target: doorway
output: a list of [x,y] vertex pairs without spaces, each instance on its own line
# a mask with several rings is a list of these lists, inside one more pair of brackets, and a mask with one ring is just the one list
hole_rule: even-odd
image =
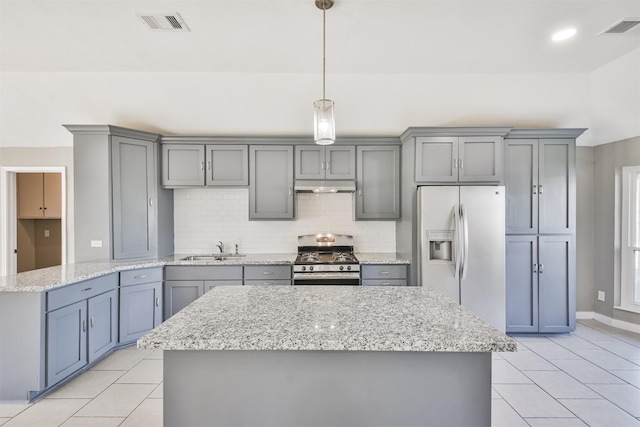
[[[8,275],[39,268],[66,263],[66,167],[20,167],[5,166],[0,169],[0,248],[2,252],[0,259],[0,275]],[[24,192],[23,197],[18,196],[19,188]],[[35,199],[34,203],[29,203],[29,199]],[[45,190],[48,198],[45,204]]]

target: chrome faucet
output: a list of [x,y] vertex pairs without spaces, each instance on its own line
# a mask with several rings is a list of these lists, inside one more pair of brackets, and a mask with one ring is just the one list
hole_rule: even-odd
[[219,248],[220,252],[220,253],[224,253],[224,243],[221,241],[219,241],[219,244],[215,245]]

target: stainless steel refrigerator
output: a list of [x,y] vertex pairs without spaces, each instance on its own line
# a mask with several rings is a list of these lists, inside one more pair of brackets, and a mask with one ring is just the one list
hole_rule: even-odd
[[431,286],[441,290],[450,297],[501,331],[505,331],[505,192],[504,186],[423,186],[418,188],[417,198],[419,243],[418,248],[418,279],[421,286]]

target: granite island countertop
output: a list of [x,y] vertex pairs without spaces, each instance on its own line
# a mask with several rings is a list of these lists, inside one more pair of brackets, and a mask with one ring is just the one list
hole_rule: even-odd
[[426,287],[288,286],[223,286],[215,288],[138,340],[138,347],[144,349],[183,350],[327,350],[360,351],[478,352],[516,351],[516,342],[491,326],[435,289]]

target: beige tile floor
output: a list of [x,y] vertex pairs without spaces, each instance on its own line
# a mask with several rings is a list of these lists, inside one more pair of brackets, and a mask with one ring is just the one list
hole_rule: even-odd
[[[580,426],[607,427],[640,426],[640,335],[613,328],[594,321],[581,321],[573,334],[540,336],[528,335],[515,336],[519,346],[519,353],[493,353],[492,427],[576,427]],[[0,404],[0,425],[10,427],[18,426],[39,427],[59,426],[68,427],[162,427],[162,352],[129,348],[119,350],[59,389],[34,403],[22,405]]]

